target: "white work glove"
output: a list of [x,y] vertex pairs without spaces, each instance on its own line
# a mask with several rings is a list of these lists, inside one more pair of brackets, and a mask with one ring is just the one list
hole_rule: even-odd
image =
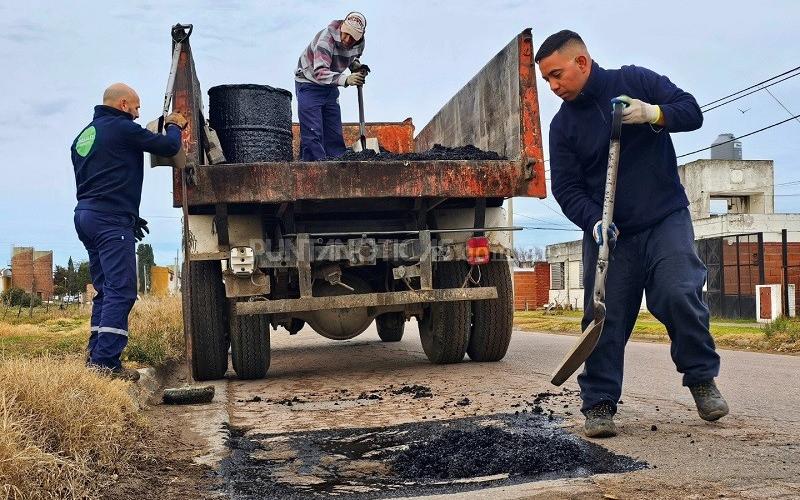
[[626,95],[622,95],[617,97],[620,101],[626,102],[627,107],[623,110],[622,119],[622,124],[655,124],[661,117],[661,111],[659,105],[653,105],[637,99],[634,99]]
[[357,85],[356,86],[364,85],[365,81],[365,75],[361,73],[352,73],[346,77],[345,86]]
[[[592,235],[596,243],[597,243],[600,247],[603,243],[602,219],[593,226]],[[619,234],[619,231],[613,221],[606,232],[609,238],[609,245],[614,245],[616,241]]]

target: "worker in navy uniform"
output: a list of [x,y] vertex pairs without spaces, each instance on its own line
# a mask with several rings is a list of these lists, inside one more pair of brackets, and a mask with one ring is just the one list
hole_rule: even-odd
[[87,353],[87,365],[115,378],[138,380],[138,372],[122,368],[120,356],[128,341],[128,316],[137,296],[135,244],[149,231],[145,220],[138,216],[143,180],[143,160],[145,152],[167,157],[175,156],[181,148],[181,131],[188,123],[179,113],[173,113],[165,119],[166,134],[162,135],[148,131],[133,121],[139,117],[140,99],[133,89],[121,82],[110,86],[103,95],[103,104],[95,106],[93,119],[78,135],[70,148],[77,189],[77,205],[74,212],[74,223],[79,238],[88,252],[91,278],[95,289]]
[[[599,247],[606,237],[613,245],[606,283],[606,317],[602,333],[578,380],[586,418],[585,431],[589,437],[608,437],[617,434],[613,419],[622,390],[624,349],[637,318],[644,291],[649,311],[665,325],[671,341],[671,357],[695,400],[700,417],[711,422],[728,414],[728,407],[714,382],[721,364],[709,331],[709,311],[701,296],[707,270],[696,253],[688,200],[678,177],[676,156],[669,133],[697,130],[704,119],[695,98],[655,71],[631,65],[608,71],[593,61],[580,35],[566,29],[547,38],[534,56],[543,77],[563,103],[550,124],[549,139],[552,192],[566,216],[583,230],[584,298],[584,330],[594,318],[592,293]],[[623,112],[615,206],[611,227],[603,228],[601,223],[612,119],[610,101],[617,97],[627,105]]]

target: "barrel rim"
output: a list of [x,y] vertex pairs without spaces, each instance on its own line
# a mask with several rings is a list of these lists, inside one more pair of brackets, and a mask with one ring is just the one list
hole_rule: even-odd
[[211,95],[212,91],[215,92],[231,89],[236,90],[261,90],[283,94],[291,98],[292,98],[292,93],[288,90],[267,85],[255,84],[223,84],[214,86],[208,89],[208,94]]

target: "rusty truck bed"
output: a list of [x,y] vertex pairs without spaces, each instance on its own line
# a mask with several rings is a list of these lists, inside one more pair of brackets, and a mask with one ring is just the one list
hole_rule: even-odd
[[[526,29],[516,37],[458,92],[412,140],[413,126],[409,120],[395,124],[374,124],[378,135],[389,134],[393,139],[388,147],[404,153],[412,144],[415,151],[426,151],[436,144],[453,147],[471,144],[485,150],[497,152],[509,160],[481,160],[280,162],[207,165],[200,151],[197,127],[187,127],[183,136],[188,166],[194,167],[193,183],[187,186],[189,206],[248,203],[279,203],[306,200],[405,198],[506,198],[516,196],[544,198],[546,193],[531,30]],[[191,123],[198,123],[202,100],[190,48],[186,43],[178,68],[174,108],[189,116]],[[180,177],[176,169],[173,173],[173,204],[181,207]]]
[[202,205],[220,203],[273,203],[303,200],[319,200],[365,198],[422,197],[466,198],[489,198],[515,196],[531,196],[537,194],[517,190],[527,186],[522,180],[518,161],[448,161],[439,160],[407,162],[308,162],[240,164],[205,166],[196,171],[196,184],[188,188],[189,205]]

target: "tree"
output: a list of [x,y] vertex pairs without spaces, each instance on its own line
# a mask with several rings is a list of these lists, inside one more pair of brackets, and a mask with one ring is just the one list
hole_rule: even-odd
[[20,306],[27,307],[31,305],[34,307],[41,305],[42,301],[38,296],[30,294],[19,288],[11,288],[0,294],[0,300],[8,306]]
[[151,283],[151,269],[155,264],[153,251],[150,244],[139,244],[137,248],[137,266],[138,288],[140,293],[146,293],[149,291]]
[[77,277],[73,260],[71,256],[69,256],[66,272],[67,280],[67,292],[71,295],[76,295],[80,291],[76,279]]
[[543,248],[533,246],[535,247],[518,247],[513,249],[513,255],[514,259],[520,267],[531,267],[534,262],[545,261],[545,253]]
[[75,279],[76,287],[79,292],[85,292],[87,284],[92,283],[90,271],[89,262],[87,261],[83,261],[79,263],[79,264]]
[[68,293],[67,284],[69,280],[68,272],[67,268],[57,265],[56,264],[54,274],[54,293],[57,295],[62,295]]

